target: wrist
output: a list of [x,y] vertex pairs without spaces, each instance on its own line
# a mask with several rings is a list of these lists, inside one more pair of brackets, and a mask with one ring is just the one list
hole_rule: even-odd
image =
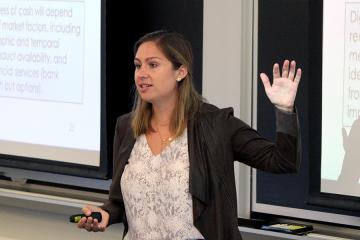
[[293,112],[294,111],[294,107],[293,106],[289,107],[285,107],[276,105],[274,106],[280,110],[287,112]]

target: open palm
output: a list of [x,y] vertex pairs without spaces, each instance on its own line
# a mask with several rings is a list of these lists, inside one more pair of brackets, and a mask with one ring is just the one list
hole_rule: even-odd
[[[279,65],[276,63],[273,68],[273,82],[271,85],[269,78],[265,73],[261,73],[260,77],[264,85],[265,91],[270,101],[277,107],[284,110],[289,111],[293,111],[294,103],[297,91],[301,76],[301,70],[300,68],[296,70],[296,62],[294,61],[285,60],[283,64],[282,71],[281,75],[280,72]],[[297,72],[295,76],[295,71]]]

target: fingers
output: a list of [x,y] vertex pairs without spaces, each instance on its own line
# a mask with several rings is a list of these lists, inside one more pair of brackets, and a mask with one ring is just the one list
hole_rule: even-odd
[[303,71],[299,68],[296,73],[295,80],[294,78],[294,83],[296,83],[298,85],[300,81],[302,72]]
[[289,60],[285,60],[283,64],[282,71],[282,77],[284,78],[288,78],[289,72],[289,67],[290,63],[289,65]]
[[87,222],[87,218],[86,217],[82,217],[84,218],[81,218],[79,222],[77,223],[77,227],[80,228],[85,228],[86,222]]
[[83,228],[89,232],[93,232],[104,231],[105,228],[99,223],[97,219],[93,219],[92,217],[85,218],[85,217],[79,221],[78,226],[79,228]]
[[273,79],[280,78],[280,74],[279,67],[278,63],[275,63],[273,67]]
[[[281,76],[283,78],[287,78],[298,83],[299,83],[301,76],[301,69],[298,69],[296,70],[296,61],[292,60],[291,63],[289,60],[285,60],[283,64]],[[279,66],[276,62],[274,65],[273,71],[274,79],[276,78],[280,78]],[[296,71],[296,75],[295,74]]]
[[290,70],[288,76],[289,79],[292,80],[294,79],[296,66],[296,63],[293,59],[290,64]]
[[98,229],[98,231],[104,232],[106,227],[104,224],[104,222],[100,222],[99,224],[97,219],[93,220],[97,223],[96,226]]
[[101,231],[100,225],[97,219],[95,219],[94,218],[93,223],[92,231],[96,232]]
[[85,222],[85,227],[84,228],[88,231],[92,231],[93,229],[93,221],[92,217],[88,217],[86,223]]

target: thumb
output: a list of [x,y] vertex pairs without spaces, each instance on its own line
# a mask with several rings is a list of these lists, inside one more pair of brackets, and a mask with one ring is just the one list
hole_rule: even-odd
[[90,206],[85,206],[82,208],[82,212],[87,216],[90,216],[92,212],[92,207]]
[[270,87],[271,89],[270,81],[268,77],[265,73],[261,73],[260,76],[261,79],[263,83],[265,90],[269,89]]

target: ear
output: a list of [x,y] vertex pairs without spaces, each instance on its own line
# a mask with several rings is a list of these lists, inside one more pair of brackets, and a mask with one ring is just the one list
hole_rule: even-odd
[[186,76],[187,76],[188,72],[187,68],[185,66],[181,65],[176,71],[177,71],[176,80],[178,82],[182,81]]

